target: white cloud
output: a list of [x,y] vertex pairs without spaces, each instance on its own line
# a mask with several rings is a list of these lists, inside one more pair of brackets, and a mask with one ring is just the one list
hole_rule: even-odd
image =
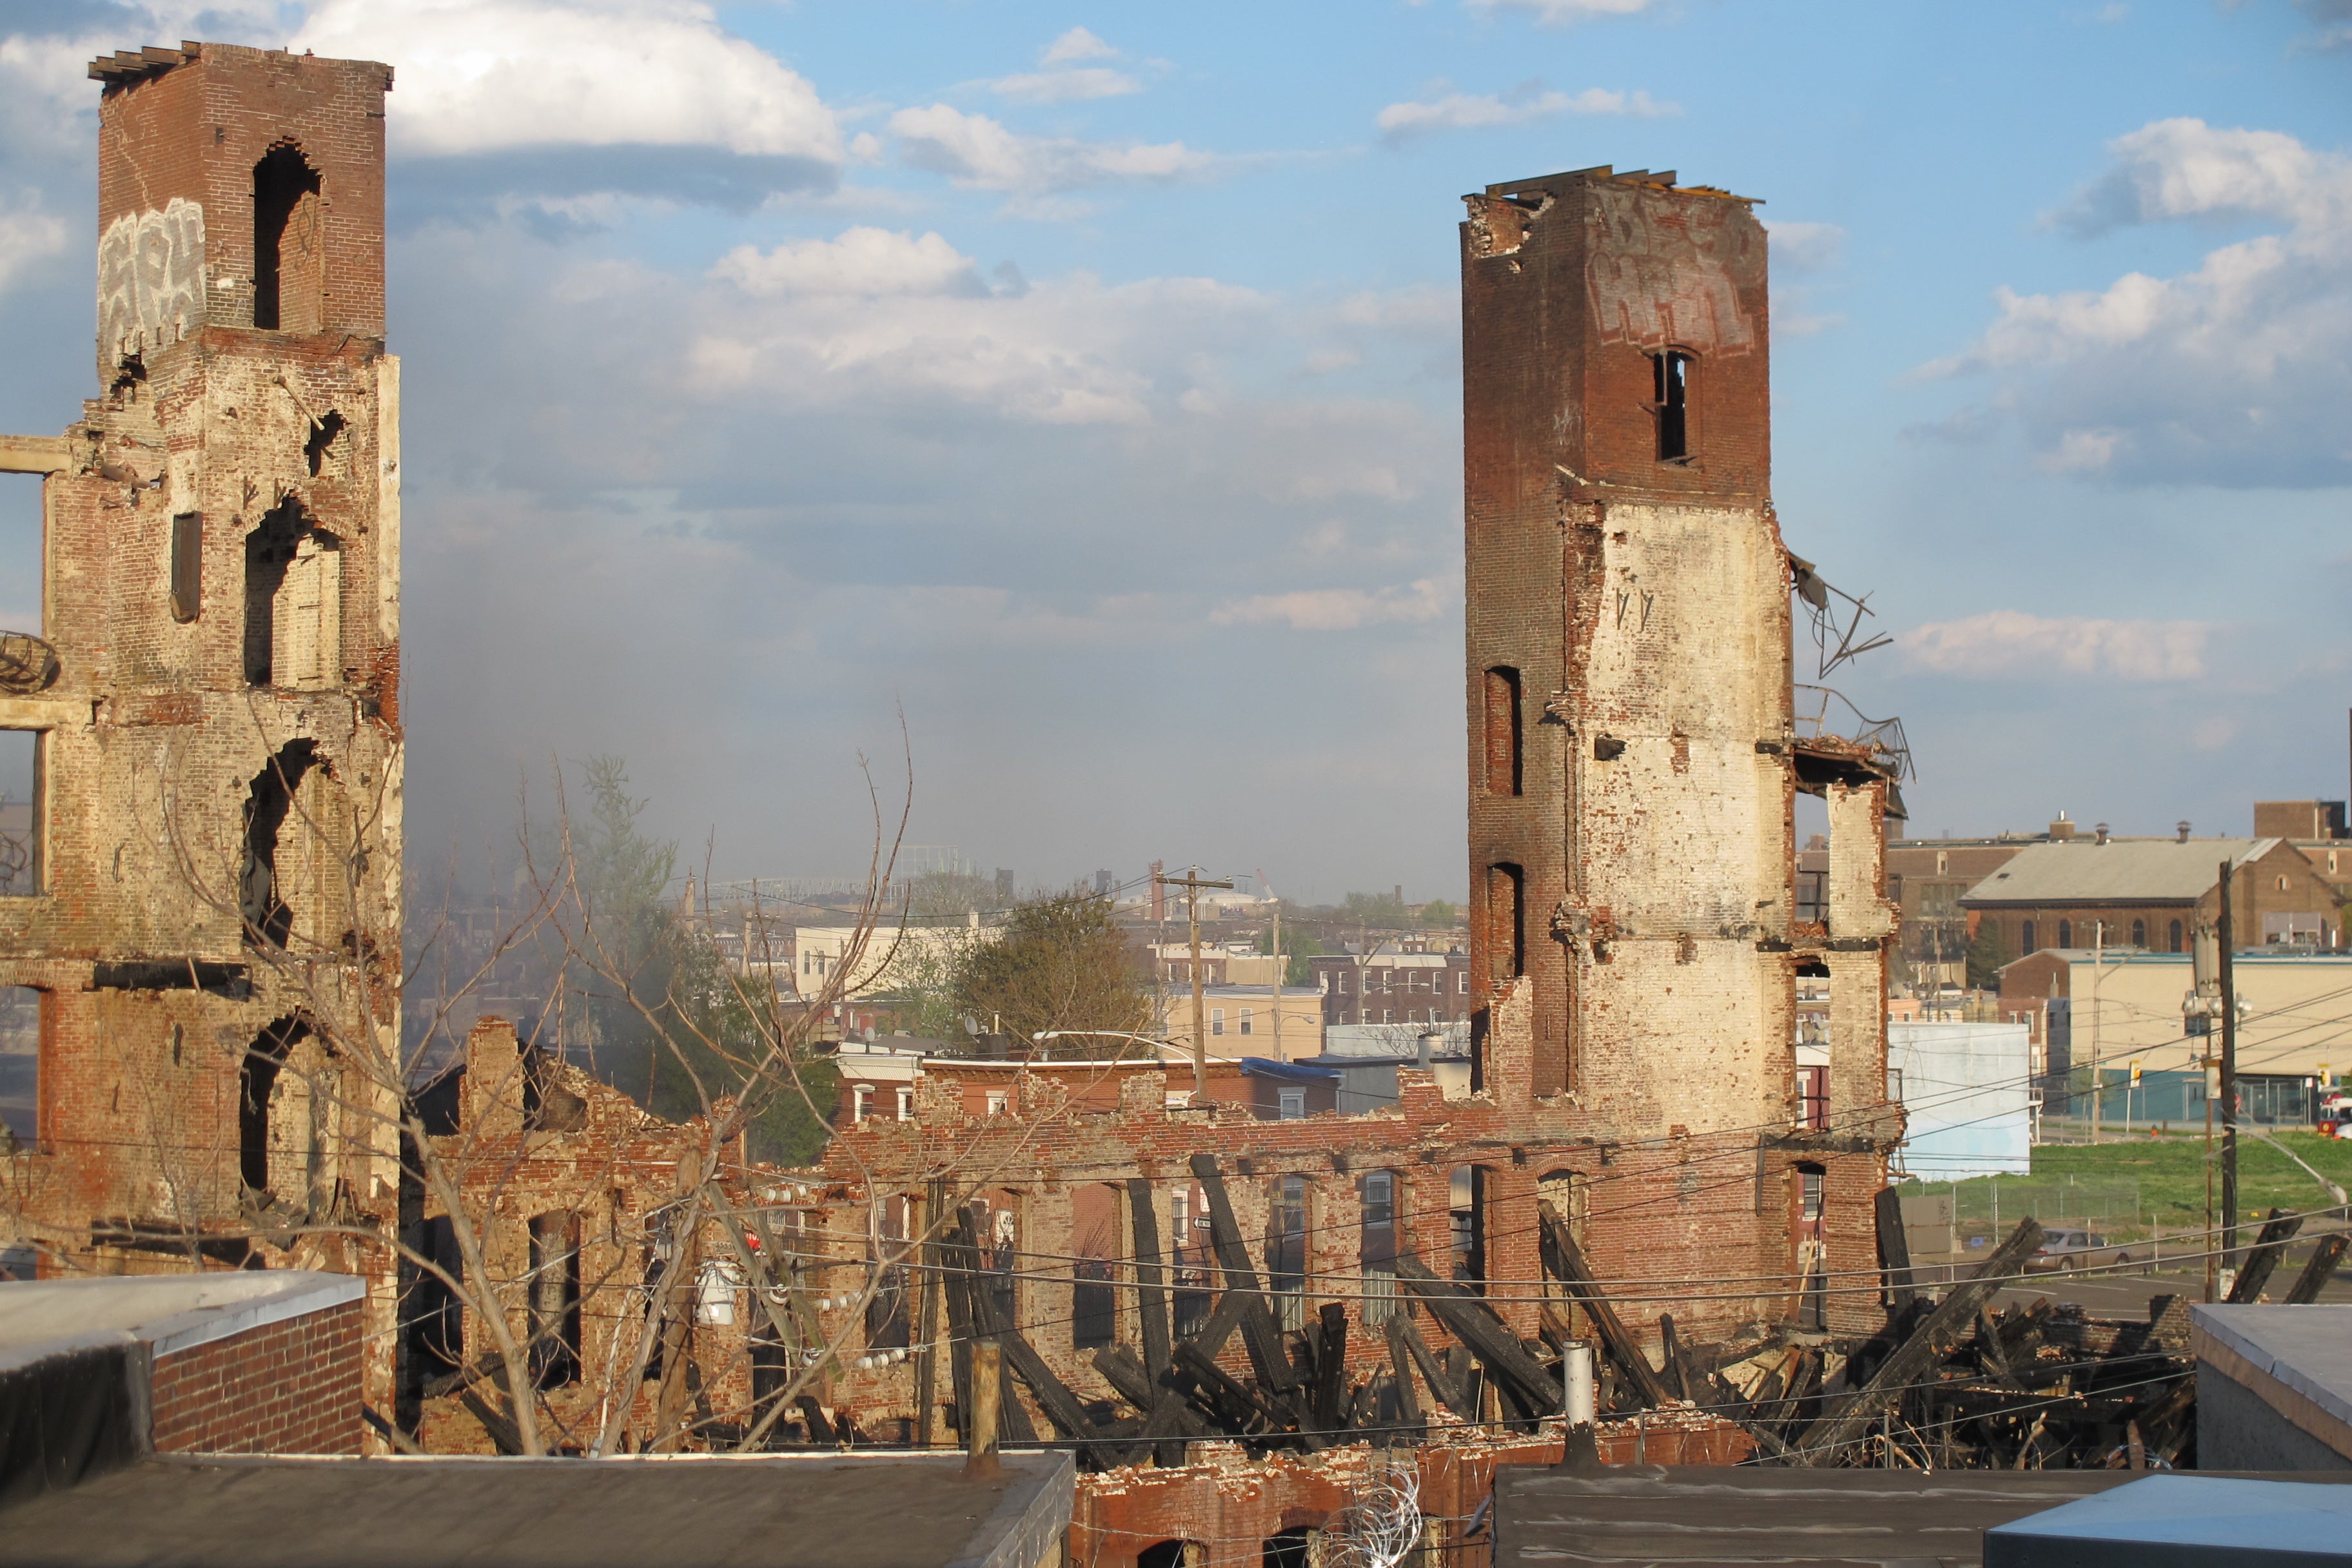
[[1140,426],[1171,414],[1192,378],[1167,357],[1175,346],[1231,341],[1264,320],[1267,301],[1253,291],[1202,279],[1154,279],[1110,288],[1084,274],[1014,292],[991,293],[979,285],[975,266],[941,237],[855,227],[835,239],[789,243],[765,254],[745,247],[722,258],[711,275],[729,290],[708,303],[709,324],[694,334],[687,359],[693,396],[755,395],[804,406],[910,406],[940,401],[1022,423]]
[[1072,27],[1054,40],[1040,56],[1041,64],[1053,65],[1087,59],[1116,58],[1120,52],[1083,26]]
[[1925,625],[1897,635],[1897,645],[1913,664],[1939,672],[1976,677],[2046,675],[2057,672],[2143,681],[2194,680],[2205,673],[2205,649],[2212,629],[2209,623],[2189,621],[2113,620],[2084,617],[2045,618],[2016,611],[1993,611],[1961,619]]
[[2276,132],[2211,128],[2194,119],[2157,121],[2110,144],[2114,166],[2054,216],[2059,226],[2089,235],[2136,223],[2266,220],[2280,229],[2212,249],[2195,270],[2167,278],[2128,272],[2105,289],[2042,294],[1996,290],[1997,318],[1969,349],[1922,368],[1928,376],[1981,374],[1997,379],[1994,405],[2016,411],[2046,467],[2135,481],[2181,480],[2236,485],[2338,484],[2352,481],[2352,442],[2340,414],[2352,394],[2352,278],[2342,258],[2352,249],[2352,161]]
[[740,154],[785,156],[837,165],[844,158],[840,124],[804,79],[758,46],[721,29],[708,5],[684,0],[326,0],[313,8],[291,45],[323,55],[385,60],[398,72],[388,132],[395,150],[436,155],[554,146],[709,146]]
[[1840,226],[1829,223],[1769,218],[1763,220],[1769,237],[1771,262],[1776,270],[1790,268],[1811,271],[1830,268],[1841,260],[1847,232]]
[[1031,103],[1052,103],[1096,100],[1131,94],[1140,90],[1140,84],[1130,75],[1108,68],[1086,68],[1012,75],[992,80],[988,86],[1000,96]]
[[1466,0],[1473,9],[1490,11],[1519,11],[1530,13],[1539,24],[1559,26],[1600,16],[1634,15],[1650,7],[1657,0]]
[[1522,123],[1563,113],[1648,117],[1680,113],[1678,106],[1655,102],[1644,89],[1627,92],[1594,88],[1572,95],[1530,84],[1507,94],[1473,95],[1455,93],[1427,101],[1401,101],[1385,106],[1375,118],[1378,128],[1391,141],[1435,132]]
[[68,229],[63,218],[41,211],[37,193],[22,198],[15,207],[0,200],[0,293],[5,293],[19,277],[31,271],[40,262],[67,249]]
[[1215,625],[1286,624],[1297,630],[1323,631],[1349,630],[1371,624],[1427,622],[1447,612],[1458,597],[1458,584],[1439,576],[1422,578],[1403,586],[1371,589],[1331,588],[1257,595],[1229,603],[1213,611],[1210,619]]
[[901,110],[892,116],[889,128],[899,139],[902,155],[910,164],[949,176],[957,185],[1017,195],[1040,195],[1121,182],[1167,183],[1208,173],[1224,162],[1216,155],[1190,148],[1181,142],[1156,144],[1089,142],[1072,138],[1024,136],[983,115],[965,113],[942,103]]
[[782,244],[764,253],[749,245],[731,251],[711,269],[714,275],[753,295],[971,295],[984,292],[973,263],[934,231],[919,237],[859,226],[831,240],[815,239]]

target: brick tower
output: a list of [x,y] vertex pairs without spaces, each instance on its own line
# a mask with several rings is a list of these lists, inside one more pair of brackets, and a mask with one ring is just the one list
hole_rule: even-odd
[[398,713],[398,378],[383,341],[384,66],[201,43],[101,58],[96,398],[61,438],[0,437],[0,468],[44,471],[42,618],[49,668],[0,700],[0,726],[36,732],[35,871],[0,902],[0,984],[38,992],[37,1123],[16,1154],[6,1225],[52,1274],[227,1266],[331,1268],[369,1277],[373,1389],[389,1380],[392,1258],[353,1236],[395,1220],[402,753]]
[[[1592,1205],[1596,1254],[1626,1258],[1625,1275],[1672,1273],[1661,1250],[1686,1249],[1691,1268],[1767,1274],[1872,1266],[1869,1197],[1883,1182],[1885,940],[1894,928],[1875,848],[1888,780],[1845,744],[1801,738],[1791,720],[1790,565],[1770,502],[1767,237],[1745,199],[1658,174],[1601,168],[1491,186],[1469,198],[1463,237],[1470,864],[1474,982],[1494,1003],[1479,1051],[1480,1087],[1500,1099],[1572,1108],[1596,1139],[1676,1152],[1676,1194]],[[1830,973],[1845,1024],[1832,1054],[1841,1120],[1809,1129],[1792,1095],[1795,973]],[[1829,926],[1799,927],[1793,907],[1792,796],[1799,788],[1830,795],[1843,858]]]

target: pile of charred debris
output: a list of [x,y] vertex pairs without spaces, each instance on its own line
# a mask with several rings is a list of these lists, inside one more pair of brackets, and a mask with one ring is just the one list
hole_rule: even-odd
[[[1879,1213],[1886,1321],[1874,1335],[1843,1340],[1786,1329],[1749,1342],[1699,1348],[1682,1342],[1670,1313],[1657,1321],[1664,1364],[1654,1366],[1593,1276],[1570,1232],[1549,1204],[1540,1206],[1544,1267],[1589,1323],[1596,1353],[1595,1411],[1603,1419],[1656,1412],[1727,1419],[1753,1439],[1756,1462],[1794,1465],[1986,1468],[2188,1467],[2194,1464],[2194,1382],[2185,1298],[2153,1296],[2146,1321],[2105,1321],[2046,1298],[1996,1312],[1991,1299],[2024,1277],[2044,1237],[2038,1221],[2025,1219],[1974,1273],[1935,1300],[1916,1288],[1892,1193]],[[1572,1329],[1566,1314],[1544,1304],[1541,1340],[1523,1340],[1470,1288],[1439,1278],[1410,1255],[1396,1259],[1398,1283],[1453,1342],[1434,1351],[1405,1310],[1383,1322],[1387,1364],[1365,1377],[1348,1372],[1349,1316],[1333,1301],[1302,1330],[1284,1331],[1249,1258],[1213,1156],[1196,1155],[1191,1168],[1204,1190],[1223,1290],[1198,1332],[1175,1338],[1150,1183],[1130,1182],[1142,1346],[1102,1349],[1093,1363],[1120,1400],[1083,1400],[1051,1371],[986,1289],[982,1250],[969,1210],[934,1243],[929,1261],[944,1286],[956,1411],[971,1410],[974,1375],[998,1376],[1004,1442],[1040,1439],[1012,1384],[1024,1385],[1058,1439],[1074,1445],[1087,1468],[1183,1464],[1192,1440],[1239,1441],[1250,1453],[1316,1453],[1339,1444],[1412,1442],[1439,1425],[1532,1434],[1560,1413]],[[2258,1300],[2302,1220],[2274,1212],[2241,1270],[2230,1300]],[[2284,1300],[2313,1300],[2344,1254],[2345,1236],[2327,1236]],[[1237,1378],[1217,1361],[1238,1332],[1251,1373]]]

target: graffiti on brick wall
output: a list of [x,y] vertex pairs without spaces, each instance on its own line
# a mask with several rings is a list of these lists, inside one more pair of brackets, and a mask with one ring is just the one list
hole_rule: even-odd
[[1728,231],[1734,209],[1727,203],[1722,217],[1710,223],[1693,215],[1687,203],[1670,205],[1637,188],[1599,185],[1589,214],[1588,279],[1598,331],[1603,341],[1633,342],[1651,349],[1671,344],[1702,353],[1747,350],[1756,342],[1756,327],[1744,310],[1722,250],[1738,242]]
[[101,375],[107,375],[127,357],[178,342],[202,323],[205,237],[202,205],[176,196],[162,210],[119,216],[106,230],[99,248],[98,321]]

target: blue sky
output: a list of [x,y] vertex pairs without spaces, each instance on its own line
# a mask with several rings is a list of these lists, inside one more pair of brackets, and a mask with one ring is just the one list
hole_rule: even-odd
[[[1286,894],[1458,893],[1463,872],[1456,197],[1486,183],[1594,163],[1664,169],[1761,198],[1774,234],[1776,500],[1790,545],[1871,604],[1895,641],[1837,679],[1866,712],[1902,715],[1917,757],[1913,829],[1969,834],[2039,825],[2059,809],[2132,833],[2244,831],[2252,798],[2345,794],[2352,584],[2352,4],[1769,5],[1718,0],[1097,7],[898,3],[703,6],[675,0],[344,0],[215,8],[0,2],[0,429],[56,430],[90,391],[93,52],[197,36],[392,62],[392,340],[405,364],[407,713],[413,859],[495,840],[551,758],[622,752],[660,824],[733,876],[831,873],[864,863],[864,753],[887,791],[901,787],[899,712],[915,761],[912,837],[1046,881],[1162,859],[1265,871]],[[0,484],[0,621],[30,615],[30,487]]]

